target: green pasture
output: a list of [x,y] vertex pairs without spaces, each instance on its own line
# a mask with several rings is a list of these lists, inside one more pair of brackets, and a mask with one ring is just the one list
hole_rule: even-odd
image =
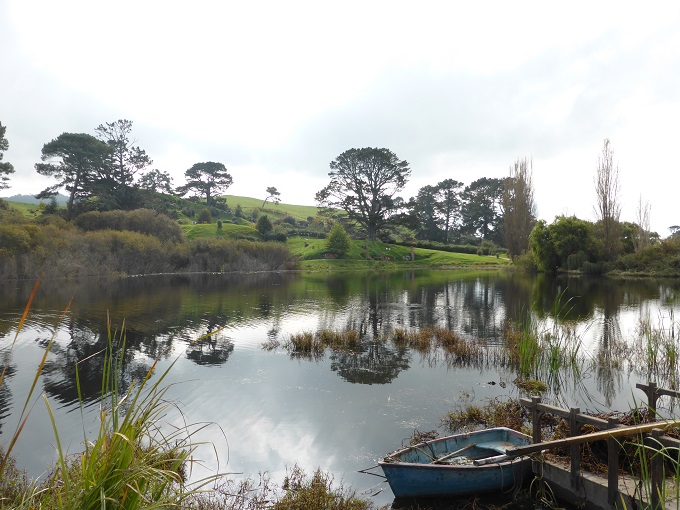
[[263,209],[264,196],[260,199],[248,197],[228,195],[223,195],[232,211],[236,210],[236,205],[240,205],[246,218],[250,217],[255,209],[261,214],[265,214],[269,216],[271,220],[279,219],[289,215],[296,219],[296,221],[307,221],[307,217],[316,217],[318,208],[314,206],[294,205],[283,203],[276,204],[269,201],[268,200]]
[[261,240],[261,236],[257,230],[251,226],[234,224],[223,222],[221,230],[216,223],[204,224],[186,224],[180,225],[183,231],[185,236],[188,240],[199,238],[207,238],[211,237],[235,239],[246,239],[251,238],[255,240]]
[[486,266],[491,267],[508,265],[512,263],[507,259],[494,256],[482,256],[474,254],[453,253],[434,250],[417,248],[413,248],[414,260],[411,260],[411,247],[387,244],[380,242],[372,242],[356,240],[351,241],[350,251],[343,258],[333,259],[325,259],[326,247],[326,239],[308,239],[301,237],[290,237],[287,242],[292,253],[301,258],[301,268],[305,270],[329,270],[414,267],[423,268],[450,268],[476,266]]

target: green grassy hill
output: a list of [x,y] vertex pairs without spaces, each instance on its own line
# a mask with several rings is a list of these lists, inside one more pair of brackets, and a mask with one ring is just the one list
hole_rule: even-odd
[[301,268],[308,270],[325,270],[414,267],[421,268],[450,268],[476,266],[505,266],[511,263],[509,259],[482,255],[446,252],[428,249],[414,248],[413,253],[415,258],[411,261],[411,247],[356,240],[351,241],[350,251],[342,258],[336,259],[328,259],[324,258],[326,251],[326,239],[306,239],[302,237],[290,237],[287,244],[293,253],[301,258]]
[[216,223],[206,224],[186,224],[180,225],[186,238],[190,240],[198,238],[217,237],[221,237],[233,239],[245,239],[262,240],[259,232],[253,227],[246,225],[238,225],[224,222],[220,230]]
[[272,221],[282,218],[288,215],[292,216],[297,221],[306,221],[310,217],[316,217],[318,208],[314,206],[306,206],[281,203],[277,204],[268,201],[265,205],[263,209],[261,209],[264,199],[258,199],[247,197],[228,195],[224,195],[231,210],[234,211],[237,205],[240,205],[246,218],[251,217],[253,210],[257,210],[259,214],[267,214]]

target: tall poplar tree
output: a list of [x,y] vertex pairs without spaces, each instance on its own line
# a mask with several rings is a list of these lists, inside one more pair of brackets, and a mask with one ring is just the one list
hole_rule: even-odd
[[601,224],[604,247],[604,257],[608,260],[612,260],[618,251],[620,228],[619,222],[621,207],[619,200],[620,187],[618,166],[614,167],[613,158],[613,152],[609,139],[604,139],[602,153],[599,158],[595,178],[595,190],[597,200],[595,210],[598,220]]
[[507,248],[512,259],[528,249],[529,237],[536,221],[536,208],[534,198],[531,163],[525,159],[518,159],[510,169],[509,177],[505,181],[503,192],[503,231]]

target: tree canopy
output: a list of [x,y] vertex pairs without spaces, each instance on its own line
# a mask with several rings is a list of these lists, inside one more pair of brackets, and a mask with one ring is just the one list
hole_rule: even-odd
[[504,183],[504,179],[492,178],[480,178],[473,182],[464,189],[462,196],[463,200],[462,217],[464,234],[478,236],[485,240],[500,242],[500,233],[503,215],[502,206],[502,198]]
[[43,146],[41,159],[45,163],[38,163],[34,166],[39,174],[56,178],[58,182],[38,193],[37,198],[47,198],[55,195],[59,189],[64,188],[69,194],[66,215],[67,220],[71,219],[73,212],[74,204],[79,200],[91,196],[96,185],[108,171],[109,161],[112,151],[110,146],[91,135],[83,133],[63,133]]
[[198,195],[205,196],[207,205],[211,206],[214,202],[215,196],[225,191],[234,182],[231,176],[228,172],[224,164],[216,162],[203,162],[195,164],[184,173],[187,180],[186,184],[177,188],[177,192],[181,195],[186,195],[189,191],[194,190]]
[[155,192],[162,192],[168,194],[172,194],[174,190],[172,186],[172,178],[167,171],[161,171],[157,169],[153,169],[141,176],[138,182],[140,188]]
[[266,188],[267,196],[263,202],[261,208],[263,208],[267,201],[271,200],[274,203],[278,204],[280,201],[280,193],[277,189],[276,187],[268,187]]
[[0,121],[0,189],[5,189],[9,187],[8,183],[10,174],[14,173],[13,165],[8,162],[2,162],[4,155],[4,151],[8,150],[9,146],[8,141],[5,136],[6,128]]
[[97,138],[108,145],[111,150],[110,160],[99,178],[97,194],[103,202],[109,202],[107,208],[126,209],[133,209],[136,196],[134,182],[135,176],[151,165],[152,161],[145,151],[134,145],[135,141],[130,140],[132,129],[132,121],[121,119],[116,121],[99,125],[95,130]]
[[346,150],[330,163],[330,183],[316,194],[316,199],[321,207],[342,209],[350,219],[365,229],[368,240],[374,241],[381,230],[388,226],[390,217],[396,210],[395,195],[403,189],[411,173],[408,162],[399,160],[395,154],[386,148],[363,148]]

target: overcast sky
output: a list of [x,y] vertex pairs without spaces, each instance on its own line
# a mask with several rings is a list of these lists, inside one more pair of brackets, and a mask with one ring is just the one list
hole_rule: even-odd
[[410,163],[412,176],[402,198],[415,196],[419,188],[451,177],[467,185],[480,177],[504,177],[517,158],[531,158],[538,216],[550,222],[562,213],[594,221],[594,178],[604,139],[609,138],[620,173],[622,220],[635,221],[639,198],[651,204],[651,226],[664,238],[670,225],[680,224],[678,154],[680,133],[680,2],[520,2],[280,1],[58,0],[0,0],[0,116],[10,147],[4,156],[17,170],[4,194],[37,193],[53,181],[34,172],[43,145],[64,132],[93,133],[97,125],[125,118],[133,121],[133,136],[154,161],[153,168],[170,172],[176,185],[183,184],[184,171],[198,161],[224,162],[235,181],[227,193],[264,198],[266,186],[277,186],[283,202],[314,205],[314,194],[328,183],[329,162],[348,148],[385,147]]

